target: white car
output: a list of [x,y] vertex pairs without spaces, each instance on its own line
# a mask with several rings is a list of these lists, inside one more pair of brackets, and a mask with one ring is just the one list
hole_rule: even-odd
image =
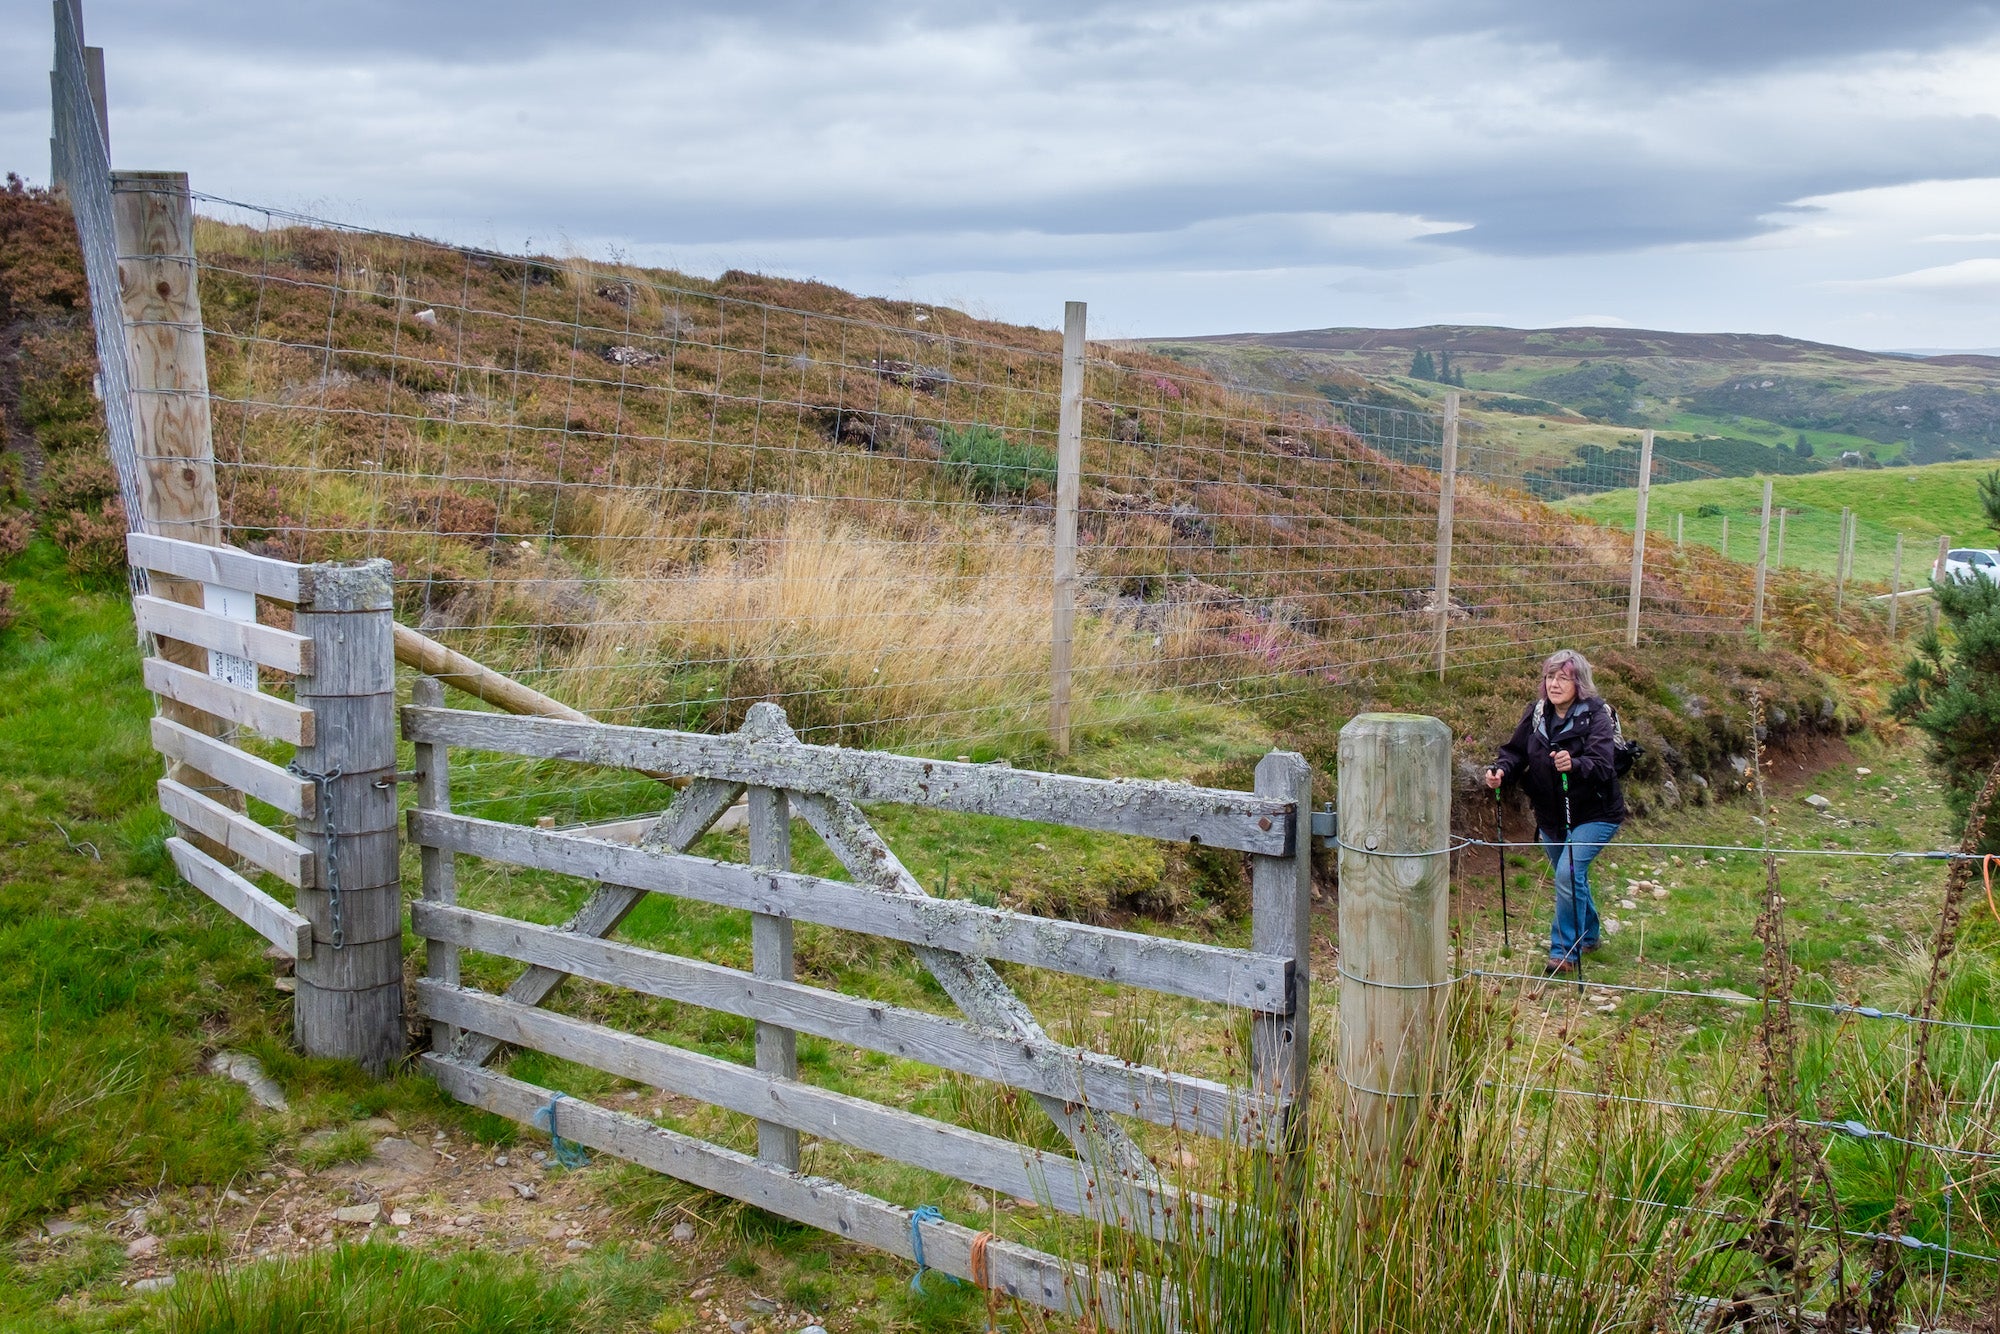
[[1933,581],[1948,579],[1961,581],[1980,577],[1989,582],[2000,582],[2000,549],[1949,549],[1942,561],[1935,561],[1933,567]]

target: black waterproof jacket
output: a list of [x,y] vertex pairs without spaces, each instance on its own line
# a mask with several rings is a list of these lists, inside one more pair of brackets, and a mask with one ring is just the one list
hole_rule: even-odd
[[1526,710],[1511,739],[1501,747],[1495,765],[1510,779],[1519,780],[1531,803],[1540,829],[1554,839],[1566,836],[1564,794],[1559,773],[1550,757],[1553,751],[1567,750],[1572,758],[1568,797],[1568,827],[1597,821],[1624,822],[1626,811],[1615,768],[1614,725],[1610,710],[1599,697],[1578,698],[1565,717],[1558,717],[1555,707],[1543,703],[1541,724],[1538,728],[1533,704]]

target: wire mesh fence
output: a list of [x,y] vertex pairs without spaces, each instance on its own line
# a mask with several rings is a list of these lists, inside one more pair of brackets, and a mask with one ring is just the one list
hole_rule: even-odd
[[[509,257],[204,197],[197,239],[223,521],[234,542],[299,559],[382,554],[395,562],[400,613],[427,633],[602,717],[701,729],[734,727],[751,701],[777,699],[808,736],[946,746],[1041,733],[1047,726],[1061,340],[1052,332],[979,323],[958,312],[731,273],[711,283],[591,261]],[[1535,489],[1630,485],[1637,465],[1609,457],[1578,477],[1530,482],[1520,460],[1474,446],[1461,455],[1448,601],[1436,592],[1441,417],[1400,407],[1240,394],[1161,359],[1097,348],[1086,373],[1079,531],[1083,578],[1074,660],[1079,725],[1145,712],[1168,690],[1255,697],[1431,659],[1443,615],[1448,664],[1461,667],[1622,635],[1630,546],[1534,503]],[[1748,580],[1737,566],[1664,551],[1648,554],[1648,632],[1736,628],[1746,620]]]

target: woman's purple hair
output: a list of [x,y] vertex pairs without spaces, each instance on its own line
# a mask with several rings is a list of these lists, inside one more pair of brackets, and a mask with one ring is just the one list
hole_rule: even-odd
[[[1548,656],[1541,665],[1541,678],[1560,669],[1566,670],[1576,684],[1578,698],[1598,698],[1590,663],[1580,652],[1572,649],[1561,649]],[[1547,701],[1546,679],[1538,679],[1538,693],[1541,699]]]

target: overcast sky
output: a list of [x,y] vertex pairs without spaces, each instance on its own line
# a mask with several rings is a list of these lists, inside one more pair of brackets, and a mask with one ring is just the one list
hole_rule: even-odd
[[[499,248],[623,256],[703,274],[748,267],[1053,326],[1065,299],[1089,300],[1095,337],[1433,323],[1592,324],[1782,333],[1874,348],[2000,346],[2000,6],[1932,0],[1381,0],[1236,4],[739,0],[679,4],[230,0],[84,0],[87,39],[106,48],[114,166],[188,169],[197,191]],[[0,0],[0,166],[47,181],[49,6]]]

